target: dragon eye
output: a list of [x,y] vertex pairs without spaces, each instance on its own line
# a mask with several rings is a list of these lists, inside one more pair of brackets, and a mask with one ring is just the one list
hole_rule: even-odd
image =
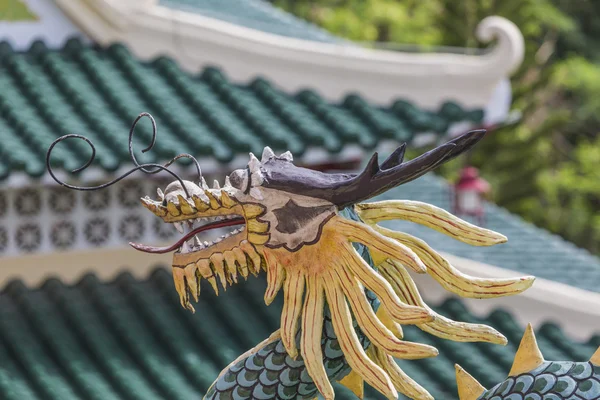
[[239,169],[235,170],[230,174],[229,178],[232,186],[237,189],[245,192],[249,190],[251,182],[249,176],[248,169],[247,168],[243,169]]

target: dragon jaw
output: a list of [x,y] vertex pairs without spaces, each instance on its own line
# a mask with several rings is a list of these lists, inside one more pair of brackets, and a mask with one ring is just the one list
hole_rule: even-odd
[[[156,247],[133,243],[129,244],[138,250],[151,253],[160,253],[173,252],[173,273],[182,287],[177,287],[182,305],[193,311],[187,291],[197,300],[199,295],[201,279],[206,279],[218,295],[217,275],[224,289],[238,280],[238,274],[245,278],[251,273],[257,274],[264,262],[255,248],[268,242],[268,223],[260,221],[260,216],[264,214],[265,206],[255,202],[240,202],[236,197],[240,193],[226,180],[222,189],[216,182],[213,188],[209,188],[204,181],[199,186],[189,181],[183,181],[191,197],[188,197],[178,181],[171,183],[164,191],[158,190],[159,200],[153,200],[147,197],[141,199],[143,205],[166,223],[172,223],[183,236],[173,245],[166,247]],[[202,232],[225,227],[238,227],[211,242],[203,239]]]

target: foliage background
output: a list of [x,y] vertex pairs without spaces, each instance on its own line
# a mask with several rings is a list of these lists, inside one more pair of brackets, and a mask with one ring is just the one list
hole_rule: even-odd
[[37,16],[27,7],[27,5],[20,0],[0,0],[0,21],[20,22],[21,21],[32,21],[37,20]]
[[[513,107],[523,116],[518,123],[497,130],[472,152],[468,161],[479,168],[494,189],[493,200],[498,204],[596,254],[600,252],[600,123],[600,1],[584,0],[285,0],[272,0],[276,5],[339,36],[361,42],[380,42],[379,45],[418,44],[424,50],[433,46],[481,47],[474,34],[477,25],[485,16],[498,15],[508,18],[520,28],[526,40],[526,55],[522,68],[512,77]],[[448,178],[455,179],[458,169],[456,162],[440,171]]]

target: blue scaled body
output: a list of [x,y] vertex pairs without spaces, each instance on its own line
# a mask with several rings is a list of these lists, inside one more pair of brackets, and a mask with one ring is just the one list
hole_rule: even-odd
[[546,361],[532,371],[509,378],[483,393],[478,400],[600,400],[600,366],[595,366],[590,362],[564,362]]

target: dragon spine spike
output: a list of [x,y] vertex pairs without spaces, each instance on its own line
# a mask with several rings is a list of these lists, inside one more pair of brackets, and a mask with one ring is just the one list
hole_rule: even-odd
[[539,366],[544,362],[544,358],[539,349],[533,328],[531,324],[528,324],[515,356],[513,364],[509,373],[509,376],[514,376],[532,371],[534,369]]
[[261,159],[261,162],[264,163],[271,159],[275,157],[275,155],[272,149],[268,146],[266,146],[263,151]]
[[157,188],[157,195],[160,201],[163,201],[165,196],[164,195],[163,191],[159,188]]
[[364,381],[360,375],[353,371],[351,371],[348,375],[339,381],[339,384],[351,390],[358,399],[363,400],[364,398]]
[[260,162],[253,153],[249,153],[250,159],[248,163],[248,167],[249,167],[251,173],[256,173],[260,171],[261,162],[260,164]]
[[458,389],[459,400],[476,400],[487,390],[482,385],[459,365],[455,363],[456,377]]
[[201,177],[201,182],[200,180],[201,186],[201,188],[206,191],[207,189],[208,191],[209,187],[204,177]]
[[405,151],[407,145],[404,143],[392,152],[385,161],[381,163],[380,167],[383,171],[394,167],[401,164],[404,160]]
[[289,151],[287,151],[283,153],[278,157],[281,159],[285,160],[289,162],[292,162],[293,160],[293,156],[291,152]]
[[224,188],[230,188],[232,187],[229,176],[226,176],[224,182]]
[[599,347],[590,359],[590,362],[594,365],[600,367],[600,347]]
[[213,189],[219,189],[221,188],[219,183],[218,180],[215,179],[213,183]]

